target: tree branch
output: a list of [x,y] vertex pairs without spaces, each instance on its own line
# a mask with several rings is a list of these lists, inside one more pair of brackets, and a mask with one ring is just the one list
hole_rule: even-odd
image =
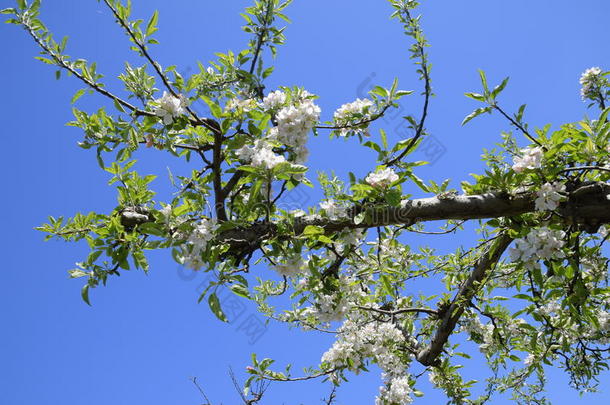
[[[535,212],[535,203],[536,193],[530,192],[517,195],[510,195],[506,193],[489,193],[477,195],[460,195],[449,199],[433,197],[410,200],[402,207],[383,206],[361,207],[352,207],[349,218],[339,220],[321,219],[297,219],[292,228],[294,235],[300,235],[309,225],[322,227],[327,234],[349,229],[370,228],[395,225],[412,225],[419,222],[442,220],[463,220],[510,217],[528,213]],[[567,201],[562,203],[556,212],[572,223],[585,226],[589,231],[604,223],[610,223],[610,201],[606,198],[610,193],[607,183],[600,183],[600,187],[585,198],[578,196],[569,197]],[[262,239],[278,235],[278,225],[273,223],[260,222],[244,227],[231,229],[219,235],[218,240],[223,243],[229,243],[232,249],[239,250],[257,245]],[[355,223],[353,218],[362,213],[365,213],[363,222]]]
[[[432,92],[430,74],[430,69],[425,51],[425,39],[419,38],[417,34],[420,30],[419,26],[415,25],[413,37],[416,39],[414,57],[418,57],[420,61],[419,63],[421,67],[421,74],[424,81],[424,101],[421,116],[417,126],[415,134],[406,147],[398,156],[386,163],[387,166],[391,166],[396,164],[401,161],[404,157],[410,153],[417,143],[417,142],[424,134],[424,127],[428,112],[429,102]],[[404,9],[403,11],[405,15],[405,22],[411,25],[416,23],[412,17],[408,9]]]
[[[136,36],[133,30],[130,26],[119,14],[115,7],[107,0],[103,0],[107,7],[111,10],[117,21],[125,30],[133,42],[138,48],[144,58],[150,62],[158,76],[159,76],[167,89],[174,97],[179,98],[179,94],[174,89],[169,80],[162,70],[160,66],[152,57],[149,53],[146,47]],[[219,124],[214,120],[207,118],[201,118],[187,105],[186,109],[195,121],[192,123],[204,126],[216,134],[221,132]]]
[[37,34],[32,26],[25,21],[22,21],[22,24],[26,30],[42,50],[54,60],[56,65],[64,69],[72,74],[91,88],[97,92],[115,101],[122,106],[132,111],[137,115],[142,116],[154,116],[154,113],[138,109],[128,102],[115,95],[103,88],[100,84],[88,79],[63,58],[54,52],[46,45],[41,37]]
[[484,250],[481,256],[475,265],[472,273],[462,286],[445,312],[433,337],[428,346],[419,352],[416,359],[424,366],[435,365],[438,361],[438,357],[442,351],[444,346],[462,314],[472,299],[480,289],[492,269],[497,263],[503,253],[513,240],[507,233],[501,235],[494,243]]

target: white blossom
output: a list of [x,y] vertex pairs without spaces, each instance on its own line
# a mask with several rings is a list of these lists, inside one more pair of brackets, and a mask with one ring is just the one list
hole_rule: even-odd
[[548,317],[553,317],[553,315],[557,315],[561,310],[561,305],[559,301],[555,300],[550,300],[550,301],[543,305],[541,305],[538,309],[537,307],[537,312],[542,315]]
[[351,230],[346,230],[341,233],[337,241],[339,244],[337,247],[337,252],[340,254],[344,254],[342,253],[350,248],[350,247],[359,245],[363,241],[364,237],[364,229],[349,229]]
[[338,337],[331,348],[323,354],[321,362],[332,368],[339,368],[343,367],[356,372],[364,363],[367,358],[373,358],[384,372],[391,374],[398,374],[405,368],[392,349],[405,340],[401,331],[397,329],[394,324],[382,322],[367,322],[363,324],[348,318],[338,330]]
[[534,268],[539,260],[551,260],[564,258],[565,254],[562,249],[565,244],[565,232],[560,230],[554,230],[543,226],[543,227],[532,229],[525,238],[520,238],[515,241],[515,246],[510,248],[510,256],[513,261],[522,261],[527,268]]
[[559,206],[559,202],[564,199],[564,195],[560,194],[565,192],[565,185],[560,183],[544,183],[541,187],[537,193],[537,197],[535,200],[535,206],[536,210],[541,211],[550,211],[555,210]]
[[319,203],[320,206],[331,220],[335,220],[344,219],[348,217],[347,209],[348,210],[346,205],[342,203],[339,203],[332,199],[327,200]]
[[301,255],[294,255],[294,256],[287,258],[276,264],[273,267],[279,274],[288,277],[295,276],[304,273],[307,269],[307,261],[303,259]]
[[334,113],[334,121],[336,126],[344,126],[347,128],[340,128],[340,136],[345,136],[350,130],[358,132],[362,132],[364,128],[349,127],[349,125],[353,125],[367,118],[373,104],[372,100],[359,98],[352,102],[344,104]]
[[541,147],[535,147],[533,148],[529,148],[521,149],[521,156],[515,156],[513,160],[513,164],[512,168],[515,172],[520,173],[526,169],[531,169],[540,168],[542,160],[543,155],[543,151]]
[[599,67],[593,67],[584,71],[581,76],[579,81],[581,85],[581,96],[584,101],[591,96],[595,90],[595,86],[596,82],[599,78],[602,72]]
[[262,105],[263,109],[268,110],[272,110],[276,109],[284,104],[285,104],[287,97],[285,93],[280,90],[273,91],[263,98]]
[[165,220],[165,222],[169,222],[170,217],[171,219],[172,210],[172,206],[168,204],[169,205],[164,205],[162,209],[159,210],[160,214],[161,213]]
[[162,97],[155,100],[156,105],[155,109],[154,114],[162,119],[164,125],[168,125],[172,124],[174,119],[181,115],[185,113],[185,109],[186,105],[185,99],[181,96],[178,98],[166,92],[164,92]]
[[308,151],[305,146],[308,138],[308,134],[316,124],[318,122],[321,110],[311,99],[305,99],[298,102],[298,104],[284,107],[279,110],[276,116],[277,124],[277,128],[276,132],[272,134],[273,138],[285,145],[294,149],[297,163],[304,163],[308,155]]
[[323,285],[319,279],[309,280],[313,282],[310,292],[314,295],[312,305],[306,308],[301,310],[305,316],[313,318],[318,323],[326,323],[343,320],[350,309],[359,304],[365,295],[361,287],[360,281],[355,280],[352,276],[341,274],[338,279],[338,288],[330,292],[324,289]]
[[272,169],[277,165],[286,161],[285,157],[274,152],[270,144],[263,140],[256,140],[253,146],[246,145],[235,151],[236,155],[241,159],[248,162],[254,166],[267,168],[268,169]]
[[250,98],[241,100],[242,99],[235,98],[230,100],[225,107],[226,112],[234,110],[240,110],[244,112],[250,111],[254,108],[255,104],[255,100]]
[[189,269],[198,270],[204,264],[201,256],[202,252],[206,249],[208,242],[214,238],[214,234],[219,226],[215,218],[208,219],[207,218],[201,220],[194,228],[188,237],[185,252],[184,263]]
[[297,218],[305,217],[306,213],[304,210],[300,209],[295,209],[290,211],[289,210],[289,214],[294,217]]
[[377,188],[383,188],[388,187],[392,183],[398,180],[399,176],[395,173],[393,169],[389,168],[384,168],[371,173],[364,180],[370,185]]
[[410,383],[410,379],[408,375],[403,375],[401,376],[393,377],[387,381],[385,386],[380,387],[380,393],[375,402],[376,405],[404,405],[412,403],[413,399],[411,396],[413,392]]

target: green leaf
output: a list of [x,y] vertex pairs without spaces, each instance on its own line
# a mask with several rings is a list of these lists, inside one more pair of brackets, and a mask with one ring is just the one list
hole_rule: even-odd
[[70,276],[70,278],[77,278],[84,277],[89,275],[88,273],[78,269],[73,269],[75,270],[69,270],[68,272]]
[[484,113],[490,112],[491,111],[491,107],[482,107],[473,111],[472,113],[465,117],[461,124],[462,126],[464,125],[474,118]]
[[85,284],[82,289],[81,292],[81,296],[84,301],[90,306],[91,306],[91,304],[89,300],[89,284]]
[[488,94],[489,92],[487,79],[485,74],[483,70],[479,69],[478,71],[480,76],[481,81],[484,91],[485,94]]
[[402,195],[400,191],[396,189],[390,189],[385,195],[385,199],[387,203],[393,206],[399,206],[400,204]]
[[395,295],[394,288],[392,288],[392,284],[388,276],[384,274],[379,277],[383,287],[383,291],[388,295],[392,296],[393,298]]
[[596,132],[600,132],[605,124],[608,116],[610,112],[610,107],[607,107],[601,114],[598,120],[597,121],[595,130]]
[[139,231],[144,234],[147,234],[157,236],[165,236],[165,232],[162,226],[158,224],[150,222],[147,222],[142,224],[138,226]]
[[383,129],[381,130],[380,131],[383,148],[386,149],[388,148],[387,136],[385,131]]
[[158,30],[156,26],[158,21],[158,17],[159,15],[158,10],[155,10],[151,18],[148,23],[146,30],[146,36],[150,36],[151,35]]
[[495,99],[498,94],[505,88],[509,80],[509,77],[506,77],[501,83],[501,84],[495,87],[491,94],[492,99]]
[[242,284],[232,284],[230,288],[232,292],[239,296],[250,299],[248,288]]
[[523,116],[526,106],[526,104],[524,104],[519,107],[518,111],[515,115],[516,121],[521,123]]
[[16,10],[13,8],[7,8],[0,10],[0,14],[15,14]]
[[307,225],[304,230],[302,234],[306,236],[321,235],[325,234],[324,233],[324,229],[322,227],[318,226],[311,225]]
[[478,93],[474,93],[469,92],[465,93],[465,96],[473,99],[479,101],[485,101],[485,96],[482,95]]
[[74,95],[71,100],[71,104],[74,104],[86,91],[86,89],[79,89]]
[[216,294],[217,293],[212,293],[208,298],[208,303],[210,308],[216,317],[220,320],[224,322],[228,322],[228,321],[224,313],[221,308],[219,300]]
[[416,185],[425,192],[429,192],[429,189],[425,184],[422,179],[419,178],[419,177],[412,173],[407,173],[407,176],[411,178]]
[[209,107],[212,114],[215,118],[221,118],[223,117],[223,113],[221,107],[209,98],[205,96],[201,96],[201,98],[208,106]]
[[124,113],[126,112],[122,105],[120,103],[117,99],[113,99],[115,108],[119,111]]

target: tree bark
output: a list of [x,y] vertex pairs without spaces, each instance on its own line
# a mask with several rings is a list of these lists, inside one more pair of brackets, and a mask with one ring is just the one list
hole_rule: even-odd
[[427,347],[421,350],[417,356],[417,360],[425,366],[436,365],[443,348],[449,337],[454,330],[459,319],[468,305],[482,286],[484,281],[495,266],[503,253],[508,247],[513,239],[504,232],[484,251],[475,265],[473,271],[457,293],[454,298],[444,312],[435,333]]
[[[332,220],[325,218],[309,219],[297,218],[292,228],[294,235],[300,235],[308,225],[322,227],[327,233],[331,233],[349,229],[362,229],[393,225],[411,225],[422,222],[441,220],[465,220],[510,217],[535,211],[536,194],[531,192],[514,195],[504,193],[489,193],[477,195],[459,195],[442,198],[436,197],[408,200],[403,207],[381,206],[357,207],[350,210],[349,218],[338,220]],[[610,185],[606,183],[594,183],[582,187],[571,193],[555,212],[563,217],[568,224],[579,224],[586,232],[595,233],[601,224],[610,223]],[[277,223],[260,222],[244,227],[234,228],[219,235],[219,241],[230,244],[233,249],[237,250],[259,243],[264,239],[279,236]],[[360,214],[364,214],[362,221],[358,223],[354,219]]]

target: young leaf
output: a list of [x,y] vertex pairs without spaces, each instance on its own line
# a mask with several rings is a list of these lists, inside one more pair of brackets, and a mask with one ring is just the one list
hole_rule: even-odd
[[509,80],[509,77],[506,77],[501,83],[501,84],[495,87],[491,94],[492,99],[495,99],[498,94],[505,88]]
[[146,30],[146,36],[149,36],[153,34],[153,33],[157,31],[157,27],[156,26],[158,21],[158,17],[159,15],[158,10],[155,10],[149,22],[148,23]]
[[473,111],[472,113],[465,117],[461,124],[462,126],[474,118],[484,113],[489,112],[491,111],[491,107],[482,107]]
[[71,100],[71,104],[74,104],[86,91],[86,89],[79,89],[74,95]]
[[223,311],[222,311],[220,303],[216,293],[212,293],[208,298],[208,303],[210,308],[216,317],[220,320],[224,322],[228,322],[228,321]]
[[81,296],[84,301],[90,306],[91,306],[91,304],[89,300],[89,284],[85,284],[82,289],[81,292]]
[[484,91],[485,95],[489,93],[488,83],[486,77],[486,76],[483,70],[479,69],[478,71],[480,76],[481,81]]

